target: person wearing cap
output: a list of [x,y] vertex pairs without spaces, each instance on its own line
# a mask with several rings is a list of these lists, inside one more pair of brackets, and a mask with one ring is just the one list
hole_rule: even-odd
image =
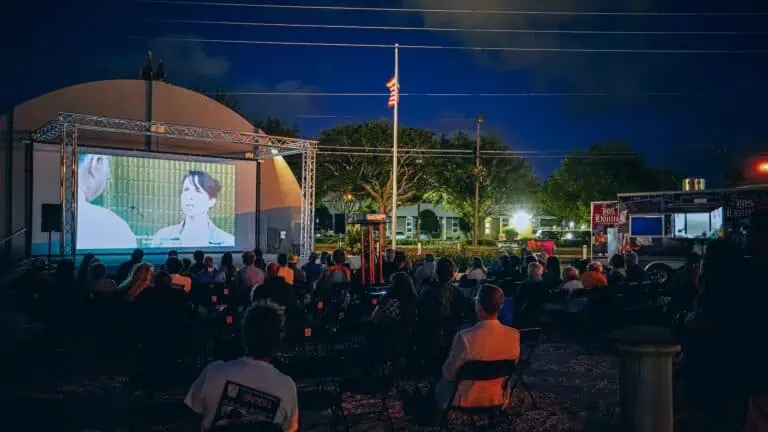
[[[460,367],[470,361],[518,360],[520,356],[520,335],[518,331],[499,322],[498,315],[504,305],[504,295],[502,290],[494,285],[486,284],[481,287],[475,299],[475,308],[477,323],[472,327],[459,331],[454,338],[449,355],[442,367],[442,377],[435,389],[435,397],[438,408],[444,411],[451,402],[450,398],[456,385],[455,380]],[[453,401],[454,403],[463,407],[477,407],[508,404],[510,397],[509,387],[505,386],[506,378],[500,378],[495,380],[466,382],[460,384]]]
[[294,284],[305,285],[306,281],[306,276],[302,270],[298,267],[299,259],[297,255],[293,254],[288,254],[288,267],[293,271],[294,277]]
[[293,285],[295,277],[294,272],[288,265],[288,255],[284,253],[280,253],[277,258],[279,267],[279,276],[283,278],[288,285]]

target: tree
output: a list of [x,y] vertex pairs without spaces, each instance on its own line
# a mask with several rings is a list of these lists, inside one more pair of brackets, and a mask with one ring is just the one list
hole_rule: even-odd
[[615,200],[617,193],[623,193],[668,190],[674,190],[680,187],[681,176],[669,170],[646,166],[642,158],[631,150],[629,146],[623,143],[608,143],[593,146],[585,150],[576,150],[563,159],[562,165],[542,185],[537,196],[537,203],[541,211],[562,219],[579,223],[588,223],[591,201],[606,201]]
[[[332,154],[319,151],[317,161],[317,175],[325,190],[329,192],[345,191],[371,199],[375,212],[389,214],[392,203],[392,126],[384,122],[367,122],[367,123],[338,126],[321,132],[318,138],[321,149],[328,148]],[[411,202],[423,185],[424,161],[417,153],[409,150],[436,147],[436,141],[432,133],[426,130],[410,128],[401,128],[399,132],[398,174],[398,205]],[[367,155],[360,153],[372,153]]]
[[351,223],[355,214],[366,212],[372,207],[372,202],[365,194],[340,191],[334,191],[326,194],[322,199],[326,207],[334,214],[344,214],[347,223]]
[[[523,159],[503,157],[482,157],[480,173],[476,171],[474,158],[444,156],[436,159],[437,163],[428,172],[428,190],[427,197],[433,202],[451,209],[472,226],[475,214],[475,178],[480,178],[480,191],[478,211],[478,221],[482,224],[486,218],[503,214],[513,207],[529,203],[536,186],[536,181],[531,165]],[[458,133],[450,137],[440,139],[440,148],[448,150],[475,150],[475,140],[464,133]],[[481,140],[481,151],[504,151],[510,149],[496,136],[483,136]],[[466,233],[471,234],[470,228]]]
[[420,231],[429,233],[430,235],[435,234],[439,236],[441,229],[441,225],[439,220],[436,214],[432,210],[426,209],[421,211],[419,215],[420,223]]

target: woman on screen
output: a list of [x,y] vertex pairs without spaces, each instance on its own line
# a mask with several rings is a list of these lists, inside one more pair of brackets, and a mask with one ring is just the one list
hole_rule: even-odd
[[182,179],[182,184],[180,201],[183,220],[180,224],[162,228],[153,237],[151,247],[211,247],[222,246],[227,247],[235,245],[233,235],[217,227],[210,218],[209,211],[216,204],[218,196],[221,191],[221,183],[203,171],[189,171]]
[[76,243],[76,250],[111,249],[133,249],[137,247],[136,237],[126,221],[112,211],[103,207],[92,204],[105,190],[110,174],[110,156],[95,154],[80,154],[78,163],[78,189]]

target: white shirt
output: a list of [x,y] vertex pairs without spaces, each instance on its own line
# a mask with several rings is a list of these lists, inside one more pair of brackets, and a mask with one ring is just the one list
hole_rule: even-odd
[[473,268],[467,275],[467,279],[478,280],[483,280],[487,279],[487,276],[485,271],[481,268]]
[[[185,404],[203,417],[202,425],[204,430],[210,429],[215,422],[227,417],[226,411],[234,405],[230,401],[234,398],[243,403],[237,405],[241,414],[259,420],[270,421],[281,426],[284,431],[296,431],[299,425],[297,391],[293,380],[268,363],[248,357],[243,357],[227,362],[217,361],[209,364],[193,384],[185,398]],[[250,401],[251,410],[241,408]],[[254,402],[253,393],[258,394]]]
[[136,237],[127,223],[120,217],[110,210],[92,204],[86,200],[84,195],[80,192],[77,211],[77,230],[76,249],[81,250],[104,249],[135,249],[137,245]]
[[584,289],[584,287],[581,281],[579,280],[569,280],[564,282],[563,282],[560,288],[560,289],[569,291],[573,291],[579,289]]

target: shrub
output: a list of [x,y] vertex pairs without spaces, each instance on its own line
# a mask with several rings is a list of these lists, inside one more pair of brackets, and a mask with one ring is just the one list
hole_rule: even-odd
[[505,239],[508,241],[516,240],[519,235],[519,233],[515,228],[511,227],[506,227],[503,232]]

